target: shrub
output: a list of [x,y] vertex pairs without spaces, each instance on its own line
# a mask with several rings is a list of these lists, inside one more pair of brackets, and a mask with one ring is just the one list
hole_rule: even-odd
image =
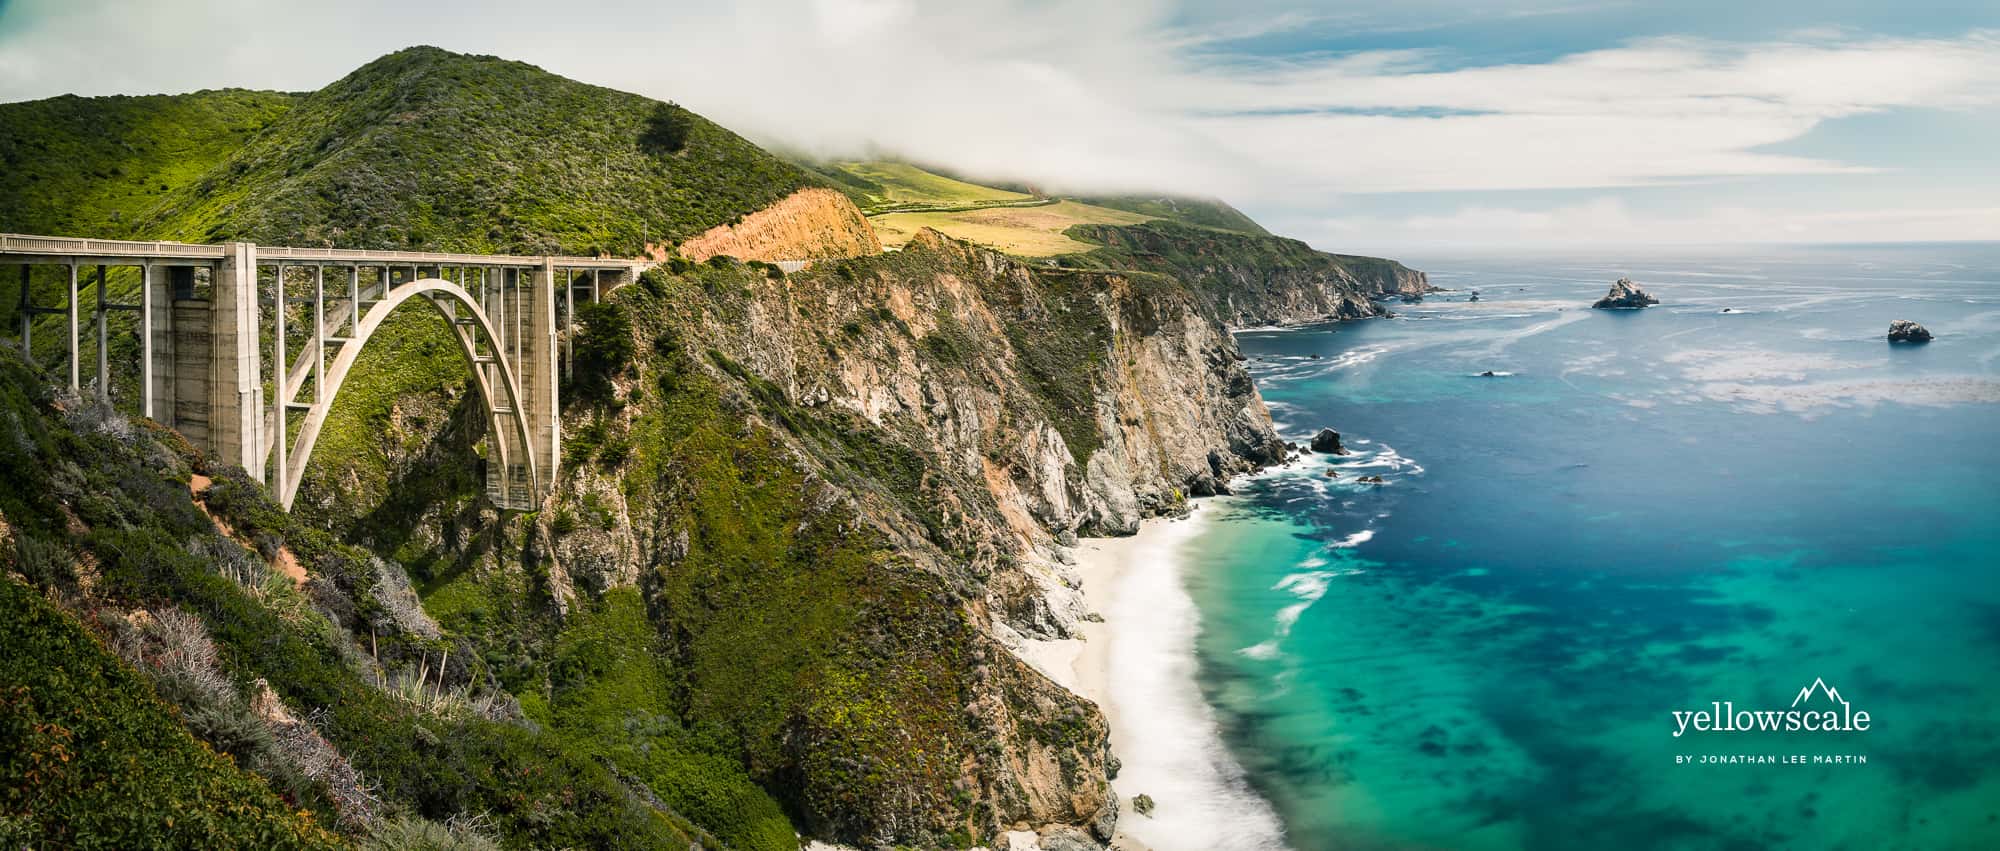
[[392,819],[385,819],[374,825],[362,847],[368,851],[498,851],[500,845],[482,832],[484,825],[480,819],[454,818],[443,824],[412,816],[403,816]]
[[54,847],[168,848],[172,847],[338,848],[335,838],[316,825],[310,815],[290,811],[263,780],[236,767],[192,738],[135,671],[121,664],[79,624],[22,583],[0,579],[0,679],[0,755],[0,821],[8,832]]
[[609,402],[613,392],[613,379],[629,368],[635,353],[631,322],[622,304],[614,301],[579,305],[577,315],[580,327],[575,343],[573,385],[575,394],[583,401],[597,403]]

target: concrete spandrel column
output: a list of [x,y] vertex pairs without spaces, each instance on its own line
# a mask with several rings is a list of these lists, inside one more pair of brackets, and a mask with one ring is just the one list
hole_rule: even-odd
[[257,285],[256,245],[249,243],[228,243],[214,282],[211,315],[211,350],[209,376],[209,450],[225,463],[239,465],[254,479],[265,479],[261,355],[258,332],[259,312]]

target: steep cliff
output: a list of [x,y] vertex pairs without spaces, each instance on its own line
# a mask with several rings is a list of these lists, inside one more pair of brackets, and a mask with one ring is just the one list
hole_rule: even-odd
[[[716,255],[726,255],[745,260],[809,260],[858,256],[880,253],[883,246],[865,217],[847,196],[829,188],[811,187],[798,191],[731,224],[718,225],[680,244],[678,254],[698,262]],[[657,260],[666,260],[670,253],[665,246],[648,245],[648,255]]]
[[[655,698],[659,712],[728,731],[747,766],[815,835],[939,844],[956,834],[980,841],[1014,825],[1083,824],[1106,836],[1116,811],[1106,780],[1105,726],[1096,709],[1005,652],[1013,636],[1067,637],[1086,612],[1051,544],[1058,535],[1130,531],[1143,515],[1179,510],[1188,495],[1213,492],[1220,480],[1284,453],[1226,331],[1191,290],[1162,275],[1040,269],[927,231],[898,253],[828,263],[787,277],[736,262],[672,263],[617,293],[580,344],[582,352],[632,352],[580,368],[579,400],[566,411],[567,473],[522,554],[487,550],[501,522],[472,506],[470,480],[353,526],[327,473],[315,475],[302,508],[347,534],[395,548],[423,576],[439,576],[431,597],[477,601],[439,620],[490,649],[509,641],[560,644],[568,625],[526,630],[495,615],[521,603],[516,558],[545,578],[544,604],[565,619],[589,618],[624,589],[639,589],[678,687]],[[551,717],[598,682],[560,680],[529,664],[510,690],[548,694]],[[472,460],[435,458],[427,448],[398,466],[413,472]],[[396,442],[412,447],[460,444],[410,432]],[[435,435],[473,418],[421,417]]]
[[1231,327],[1301,324],[1376,316],[1382,312],[1371,300],[1430,291],[1425,275],[1392,260],[1331,254],[1318,251],[1295,239],[1223,231],[1166,221],[1155,221],[1131,226],[1079,226],[1070,230],[1073,235],[1105,246],[1075,262],[1098,267],[1143,269],[1173,276],[1190,284]]

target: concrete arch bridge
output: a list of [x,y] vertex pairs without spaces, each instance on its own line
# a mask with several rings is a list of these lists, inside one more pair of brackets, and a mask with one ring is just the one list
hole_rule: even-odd
[[[0,234],[0,265],[19,266],[18,334],[32,357],[37,316],[60,316],[70,387],[84,387],[85,290],[95,290],[87,321],[94,343],[95,389],[108,394],[114,385],[109,346],[115,334],[137,334],[139,413],[183,432],[195,445],[265,481],[285,508],[290,509],[327,417],[363,348],[376,337],[387,317],[407,303],[422,303],[447,319],[486,409],[490,436],[485,480],[488,497],[503,510],[533,510],[554,483],[561,451],[559,391],[569,364],[575,307],[635,278],[644,266],[638,261],[609,258],[489,255],[280,247],[241,243],[211,245]],[[46,266],[66,280],[66,298],[61,304],[39,304],[30,276]],[[137,269],[137,302],[113,302],[107,282],[111,269]],[[123,312],[137,315],[114,333],[112,317]]]

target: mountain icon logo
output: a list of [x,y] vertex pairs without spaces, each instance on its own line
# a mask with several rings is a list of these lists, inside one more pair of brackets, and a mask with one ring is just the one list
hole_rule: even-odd
[[1837,704],[1845,705],[1849,702],[1845,701],[1836,689],[1826,684],[1823,678],[1816,678],[1813,683],[1802,689],[1791,706],[1795,708],[1802,703],[1807,702],[1815,691],[1823,692],[1831,701]]

